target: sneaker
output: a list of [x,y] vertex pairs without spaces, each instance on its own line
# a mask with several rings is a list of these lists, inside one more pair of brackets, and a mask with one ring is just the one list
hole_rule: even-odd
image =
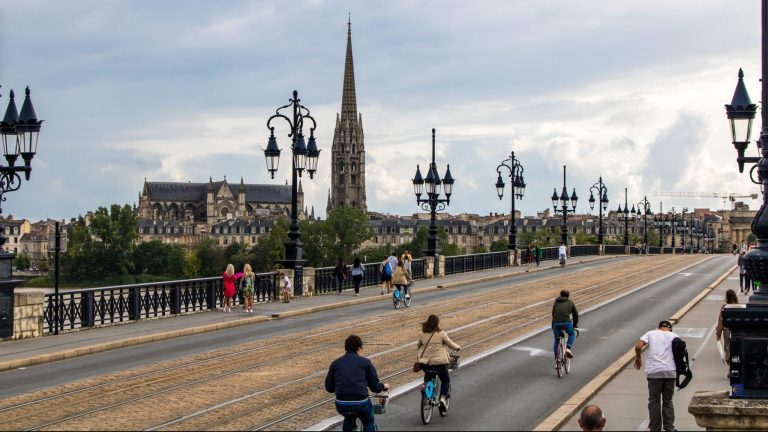
[[440,411],[445,412],[447,409],[446,399],[445,396],[440,396],[439,401],[439,409]]
[[566,356],[567,357],[572,359],[574,356],[570,348],[566,348],[565,354]]
[[361,294],[357,293],[356,292],[355,296],[359,296]]

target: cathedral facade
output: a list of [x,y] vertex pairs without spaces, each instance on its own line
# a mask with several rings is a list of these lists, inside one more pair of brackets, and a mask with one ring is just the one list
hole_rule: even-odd
[[365,150],[362,117],[357,111],[355,82],[351,35],[351,20],[348,27],[342,98],[341,113],[337,113],[332,144],[331,179],[331,188],[329,192],[327,207],[327,213],[341,206],[351,206],[363,211],[367,211],[365,184]]

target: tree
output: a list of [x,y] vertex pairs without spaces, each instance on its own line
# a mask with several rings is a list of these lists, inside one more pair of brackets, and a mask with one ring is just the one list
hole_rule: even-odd
[[194,254],[197,258],[200,265],[198,273],[199,277],[211,277],[221,275],[225,270],[228,263],[224,252],[213,239],[205,239],[196,245],[193,251]]
[[316,267],[324,267],[332,264],[333,254],[334,237],[325,221],[313,221],[305,220],[300,222],[300,228],[304,245],[304,258],[308,260],[310,265]]
[[133,263],[136,274],[163,275],[174,277],[183,276],[183,266],[184,252],[181,245],[164,244],[158,240],[142,243],[136,247],[133,254]]
[[184,277],[189,278],[196,278],[200,276],[200,271],[202,264],[196,254],[192,252],[187,252],[184,256],[184,260],[182,270]]
[[17,269],[22,270],[29,270],[31,263],[29,256],[22,252],[20,252],[15,256],[13,260],[13,264]]
[[275,221],[266,235],[262,237],[254,249],[258,260],[253,263],[254,269],[260,272],[269,271],[273,270],[278,262],[284,258],[285,249],[284,242],[288,240],[288,221],[280,219]]
[[490,251],[493,252],[505,251],[508,250],[508,240],[504,239],[500,239],[492,242],[490,247]]
[[366,213],[350,206],[342,206],[337,209],[330,212],[327,217],[324,223],[327,227],[327,235],[333,239],[333,244],[330,251],[332,254],[332,262],[339,257],[349,261],[354,251],[358,250],[363,242],[372,238],[375,234],[372,226]]

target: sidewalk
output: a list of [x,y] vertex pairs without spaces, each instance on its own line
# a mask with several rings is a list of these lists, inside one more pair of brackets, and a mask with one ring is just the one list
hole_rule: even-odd
[[[672,330],[686,341],[691,363],[693,378],[689,385],[680,391],[676,389],[674,397],[675,415],[675,427],[679,430],[705,430],[696,424],[694,417],[688,413],[688,406],[695,392],[703,390],[728,390],[730,381],[726,378],[727,368],[721,359],[716,346],[714,331],[721,306],[725,303],[725,292],[730,288],[739,293],[738,274],[734,271],[726,279],[680,319],[679,323]],[[633,362],[625,367],[617,376],[586,403],[595,404],[601,408],[607,420],[605,430],[624,430],[639,431],[648,430],[647,393],[647,383],[644,372],[635,370]],[[577,412],[560,430],[579,430]],[[649,323],[647,329],[635,329],[638,339],[646,330],[650,330],[657,323]],[[739,295],[739,303],[746,303],[747,296]]]
[[[273,319],[299,315],[375,301],[391,301],[389,296],[380,294],[380,285],[361,289],[359,297],[354,296],[354,291],[348,290],[341,295],[331,294],[296,298],[287,304],[279,302],[262,303],[254,305],[252,314],[245,314],[238,307],[231,313],[223,313],[219,310],[215,310],[90,329],[36,338],[0,342],[0,372],[7,370],[60,360],[134,345],[257,323]],[[528,271],[535,272],[560,267],[556,260],[542,262],[541,267],[507,267],[415,281],[413,289],[414,293],[424,292],[524,274]],[[598,257],[579,257],[573,259],[574,264],[614,258],[613,256]]]

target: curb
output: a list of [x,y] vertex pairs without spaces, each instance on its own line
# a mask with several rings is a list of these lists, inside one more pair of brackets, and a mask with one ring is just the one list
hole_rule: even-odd
[[[226,329],[283,318],[296,316],[389,299],[384,296],[376,296],[345,301],[272,314],[271,316],[263,315],[246,318],[220,322],[159,333],[151,334],[60,351],[53,352],[15,360],[0,361],[0,372],[63,360],[142,344]],[[536,268],[525,271],[488,276],[414,289],[411,292],[418,293],[428,292],[460,286],[522,275],[559,268],[558,266]],[[607,259],[601,257],[579,260],[578,264]]]
[[[635,357],[634,347],[628,351],[583,387],[563,404],[553,413],[535,427],[532,431],[548,431],[559,430],[573,416],[597,393],[626,368]],[[736,264],[722,275],[673,315],[670,320],[675,324],[715,288],[736,269]]]

